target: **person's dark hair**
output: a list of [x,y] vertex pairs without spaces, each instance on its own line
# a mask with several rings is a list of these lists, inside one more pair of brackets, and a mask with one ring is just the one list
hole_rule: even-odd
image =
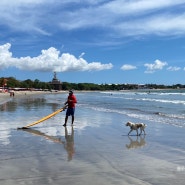
[[73,94],[73,91],[71,90],[68,92],[71,94]]

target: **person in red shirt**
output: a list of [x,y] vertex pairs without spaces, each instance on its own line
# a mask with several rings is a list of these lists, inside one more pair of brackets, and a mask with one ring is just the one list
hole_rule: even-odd
[[77,102],[76,96],[74,95],[72,89],[71,91],[70,89],[69,94],[67,101],[66,100],[65,105],[69,105],[68,106],[66,113],[65,122],[63,126],[65,127],[67,125],[68,117],[71,116],[72,116],[72,126],[74,122],[75,105]]

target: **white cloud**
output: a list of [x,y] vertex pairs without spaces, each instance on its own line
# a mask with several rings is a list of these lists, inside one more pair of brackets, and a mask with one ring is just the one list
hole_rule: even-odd
[[80,54],[79,58],[81,58],[86,54],[84,52]]
[[[80,29],[89,28],[93,28],[106,29],[107,34],[114,35],[121,37],[128,36],[132,36],[152,34],[159,35],[173,35],[184,34],[185,26],[185,15],[182,10],[178,11],[178,9],[181,5],[185,4],[185,0],[179,0],[175,1],[171,0],[162,0],[150,1],[146,0],[130,1],[116,0],[94,6],[89,6],[73,12],[73,13],[65,11],[62,21],[61,20],[59,24],[62,29],[66,30]],[[174,7],[177,11],[169,11]]]
[[171,66],[166,69],[169,71],[178,71],[182,69],[179,67]]
[[[11,51],[10,53],[9,50],[11,46],[8,42],[7,44],[1,45],[0,48],[0,69],[6,68],[10,66],[12,61],[11,59],[12,55]],[[7,62],[8,61],[10,62]]]
[[54,71],[58,72],[73,71],[94,71],[107,70],[112,68],[114,66],[110,63],[106,64],[103,64],[99,62],[94,62],[88,63],[85,59],[81,58],[83,57],[77,58],[75,56],[68,53],[62,53],[64,54],[60,55],[60,50],[59,52],[56,48],[52,47],[47,50],[42,50],[40,55],[36,57],[31,58],[30,56],[18,58],[14,58],[13,59],[12,54],[9,50],[11,46],[11,44],[7,43],[7,44],[0,46],[0,69],[10,67],[15,67],[22,70],[39,71]]
[[[106,30],[107,35],[115,35],[120,37],[127,36],[131,36],[141,34],[164,34],[168,35],[183,34],[185,29],[185,16],[182,7],[185,3],[184,0],[146,0],[141,0],[133,1],[123,0],[107,1],[101,0],[97,1],[89,0],[84,1],[78,0],[65,0],[61,1],[57,0],[26,0],[28,1],[20,0],[15,1],[11,0],[7,1],[3,0],[0,3],[0,25],[6,25],[12,29],[17,31],[28,32],[32,33],[33,31],[41,34],[50,36],[52,32],[60,27],[63,30],[83,29],[88,28],[94,28],[102,30]],[[75,3],[77,8],[70,9],[71,3]],[[47,15],[47,21],[46,22],[46,14]]]
[[164,66],[168,65],[167,62],[163,62],[159,60],[155,60],[153,64],[149,64],[149,63],[144,64],[145,67],[147,68],[145,72],[148,73],[153,73],[158,70],[162,70]]
[[123,22],[118,24],[114,26],[114,30],[119,30],[117,31],[120,36],[131,36],[146,35],[150,35],[150,34],[162,36],[167,36],[184,35],[185,29],[185,14],[177,15],[179,14],[172,14],[174,15],[166,14],[158,14],[160,15],[155,15],[147,17],[144,17],[128,21]]
[[122,66],[121,69],[122,70],[126,71],[127,70],[132,70],[137,69],[137,67],[132,65],[126,64]]

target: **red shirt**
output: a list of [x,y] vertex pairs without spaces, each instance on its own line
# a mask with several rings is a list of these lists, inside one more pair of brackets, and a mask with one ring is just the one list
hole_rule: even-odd
[[74,94],[72,94],[68,96],[68,100],[67,101],[69,109],[70,108],[75,108],[75,104],[77,103],[77,100]]

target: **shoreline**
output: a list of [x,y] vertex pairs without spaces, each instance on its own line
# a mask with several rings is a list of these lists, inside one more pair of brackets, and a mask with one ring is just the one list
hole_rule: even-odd
[[9,92],[1,93],[0,94],[0,105],[9,101],[13,98],[19,98],[27,96],[41,95],[46,94],[53,94],[66,93],[66,91],[59,91],[55,92],[45,91],[14,91],[14,96],[10,96],[10,93]]
[[[10,96],[10,93],[12,92],[0,92],[0,104],[2,104],[12,99],[13,98],[20,97],[24,97],[25,95],[30,96],[36,95],[49,94],[54,94],[67,93],[68,91],[69,90],[54,91],[31,91],[27,90],[29,91],[12,91],[14,92],[14,96]],[[164,91],[178,91],[185,90],[185,89],[134,89],[130,90],[110,90],[104,91],[98,90],[92,91],[94,90],[75,90],[74,89],[75,93],[82,92],[86,93],[89,92],[120,92],[133,92],[137,93],[138,92],[143,92],[150,93],[157,91],[155,92]]]

